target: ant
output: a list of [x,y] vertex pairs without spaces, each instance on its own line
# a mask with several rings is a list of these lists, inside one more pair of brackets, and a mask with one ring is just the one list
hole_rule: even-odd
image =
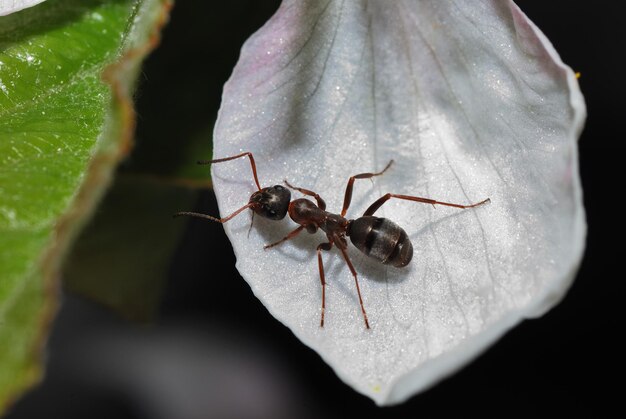
[[[204,214],[192,212],[178,212],[174,216],[192,216],[211,220],[224,224],[248,208],[254,213],[272,220],[282,220],[287,214],[299,226],[277,242],[265,245],[263,249],[268,249],[294,238],[305,229],[309,233],[315,233],[319,229],[325,232],[328,241],[320,244],[316,248],[322,293],[320,328],[324,326],[325,299],[325,288],[326,282],[321,252],[330,250],[334,245],[339,249],[355,281],[358,298],[366,328],[370,328],[368,319],[363,303],[356,271],[347,253],[347,237],[360,251],[382,263],[400,268],[405,266],[411,261],[413,254],[413,247],[405,231],[391,220],[373,215],[383,204],[392,198],[436,205],[442,205],[464,209],[476,207],[491,202],[489,198],[473,204],[466,205],[444,202],[422,197],[387,193],[370,205],[361,217],[352,220],[344,217],[351,203],[354,181],[358,179],[367,179],[381,175],[389,169],[393,162],[392,159],[381,172],[358,174],[350,177],[345,191],[343,206],[340,214],[327,212],[324,200],[315,192],[302,188],[293,186],[285,180],[286,187],[279,185],[262,188],[258,179],[255,160],[251,152],[244,152],[233,156],[218,159],[199,161],[198,164],[209,164],[225,162],[243,157],[249,157],[254,181],[258,189],[251,196],[248,203],[222,219]],[[305,195],[313,198],[315,202],[305,198],[292,199],[289,189],[293,189]]]

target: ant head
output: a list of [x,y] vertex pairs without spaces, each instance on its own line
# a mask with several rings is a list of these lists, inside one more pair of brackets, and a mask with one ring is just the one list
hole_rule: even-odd
[[286,216],[291,198],[291,194],[288,189],[280,185],[274,185],[276,186],[267,187],[253,193],[250,199],[251,209],[257,214],[265,218],[273,220],[278,220],[282,219]]

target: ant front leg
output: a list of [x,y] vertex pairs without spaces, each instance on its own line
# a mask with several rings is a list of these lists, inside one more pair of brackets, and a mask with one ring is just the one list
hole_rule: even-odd
[[298,191],[305,195],[310,196],[311,196],[316,200],[317,204],[320,209],[325,210],[326,206],[325,201],[316,193],[312,191],[306,189],[293,186],[286,180],[285,179],[285,184],[290,188]]
[[342,207],[341,216],[343,217],[346,213],[349,206],[352,198],[353,186],[355,179],[366,179],[381,175],[390,167],[394,160],[390,160],[386,167],[382,171],[375,173],[363,173],[355,175],[350,177],[345,191],[343,209]]
[[385,202],[392,198],[406,200],[434,205],[441,205],[465,209],[479,206],[484,204],[490,202],[489,198],[486,199],[477,203],[466,205],[444,202],[431,199],[427,198],[412,196],[396,194],[387,193],[372,204],[365,212],[362,216],[370,216],[374,214]]

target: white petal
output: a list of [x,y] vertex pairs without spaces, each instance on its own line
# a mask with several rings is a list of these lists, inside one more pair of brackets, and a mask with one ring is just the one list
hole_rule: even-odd
[[[248,40],[224,94],[214,139],[216,159],[245,151],[254,152],[262,187],[288,180],[291,184],[319,192],[332,212],[340,212],[349,175],[380,170],[392,159],[396,160],[390,171],[372,181],[358,179],[348,217],[357,218],[376,199],[389,191],[464,204],[490,198],[490,205],[467,210],[394,200],[388,202],[375,214],[390,218],[406,230],[414,246],[414,260],[404,269],[381,266],[352,247],[349,253],[357,271],[371,330],[365,329],[352,276],[337,250],[323,253],[327,280],[326,325],[319,328],[321,290],[315,248],[326,236],[304,234],[267,252],[262,245],[278,240],[297,226],[291,220],[271,221],[256,217],[252,233],[248,236],[249,216],[241,215],[224,225],[236,252],[239,271],[270,312],[323,357],[344,381],[381,404],[395,404],[430,386],[469,361],[522,319],[541,315],[561,298],[575,276],[584,245],[585,226],[577,159],[577,141],[585,116],[585,106],[573,73],[564,65],[545,37],[511,1],[316,1],[288,0],[259,32]],[[213,181],[223,217],[244,205],[255,188],[246,159],[213,165]]]
[[0,16],[2,16],[17,12],[23,9],[31,7],[37,5],[45,0],[0,0]]

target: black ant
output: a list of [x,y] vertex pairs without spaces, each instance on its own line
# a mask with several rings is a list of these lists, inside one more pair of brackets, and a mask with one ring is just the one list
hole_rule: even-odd
[[[282,220],[288,212],[291,219],[300,226],[276,242],[263,247],[268,249],[296,237],[304,228],[310,233],[315,233],[319,228],[326,233],[328,241],[317,246],[317,254],[319,271],[322,288],[322,302],[320,327],[324,327],[325,295],[325,277],[321,251],[329,251],[334,245],[338,247],[354,278],[359,301],[366,328],[370,328],[360,291],[357,275],[348,255],[346,236],[364,254],[377,260],[382,263],[404,268],[411,260],[413,255],[413,247],[405,231],[389,219],[372,216],[384,203],[393,198],[437,205],[442,205],[465,209],[474,207],[490,202],[489,198],[474,204],[464,205],[438,201],[420,197],[387,193],[371,204],[361,217],[351,220],[344,217],[351,203],[354,180],[359,179],[366,179],[381,175],[393,164],[392,159],[382,171],[375,173],[362,173],[350,177],[345,191],[343,207],[340,214],[327,212],[324,200],[315,192],[294,186],[285,181],[286,187],[279,185],[262,188],[258,180],[255,161],[251,152],[245,152],[233,156],[206,161],[199,161],[198,164],[208,164],[224,162],[248,156],[257,189],[251,196],[248,203],[223,219],[193,212],[179,212],[174,216],[192,216],[207,219],[221,223],[225,223],[249,207],[256,214],[272,220]],[[315,203],[308,199],[301,198],[291,201],[291,194],[288,188],[298,191],[304,195],[313,197]]]

